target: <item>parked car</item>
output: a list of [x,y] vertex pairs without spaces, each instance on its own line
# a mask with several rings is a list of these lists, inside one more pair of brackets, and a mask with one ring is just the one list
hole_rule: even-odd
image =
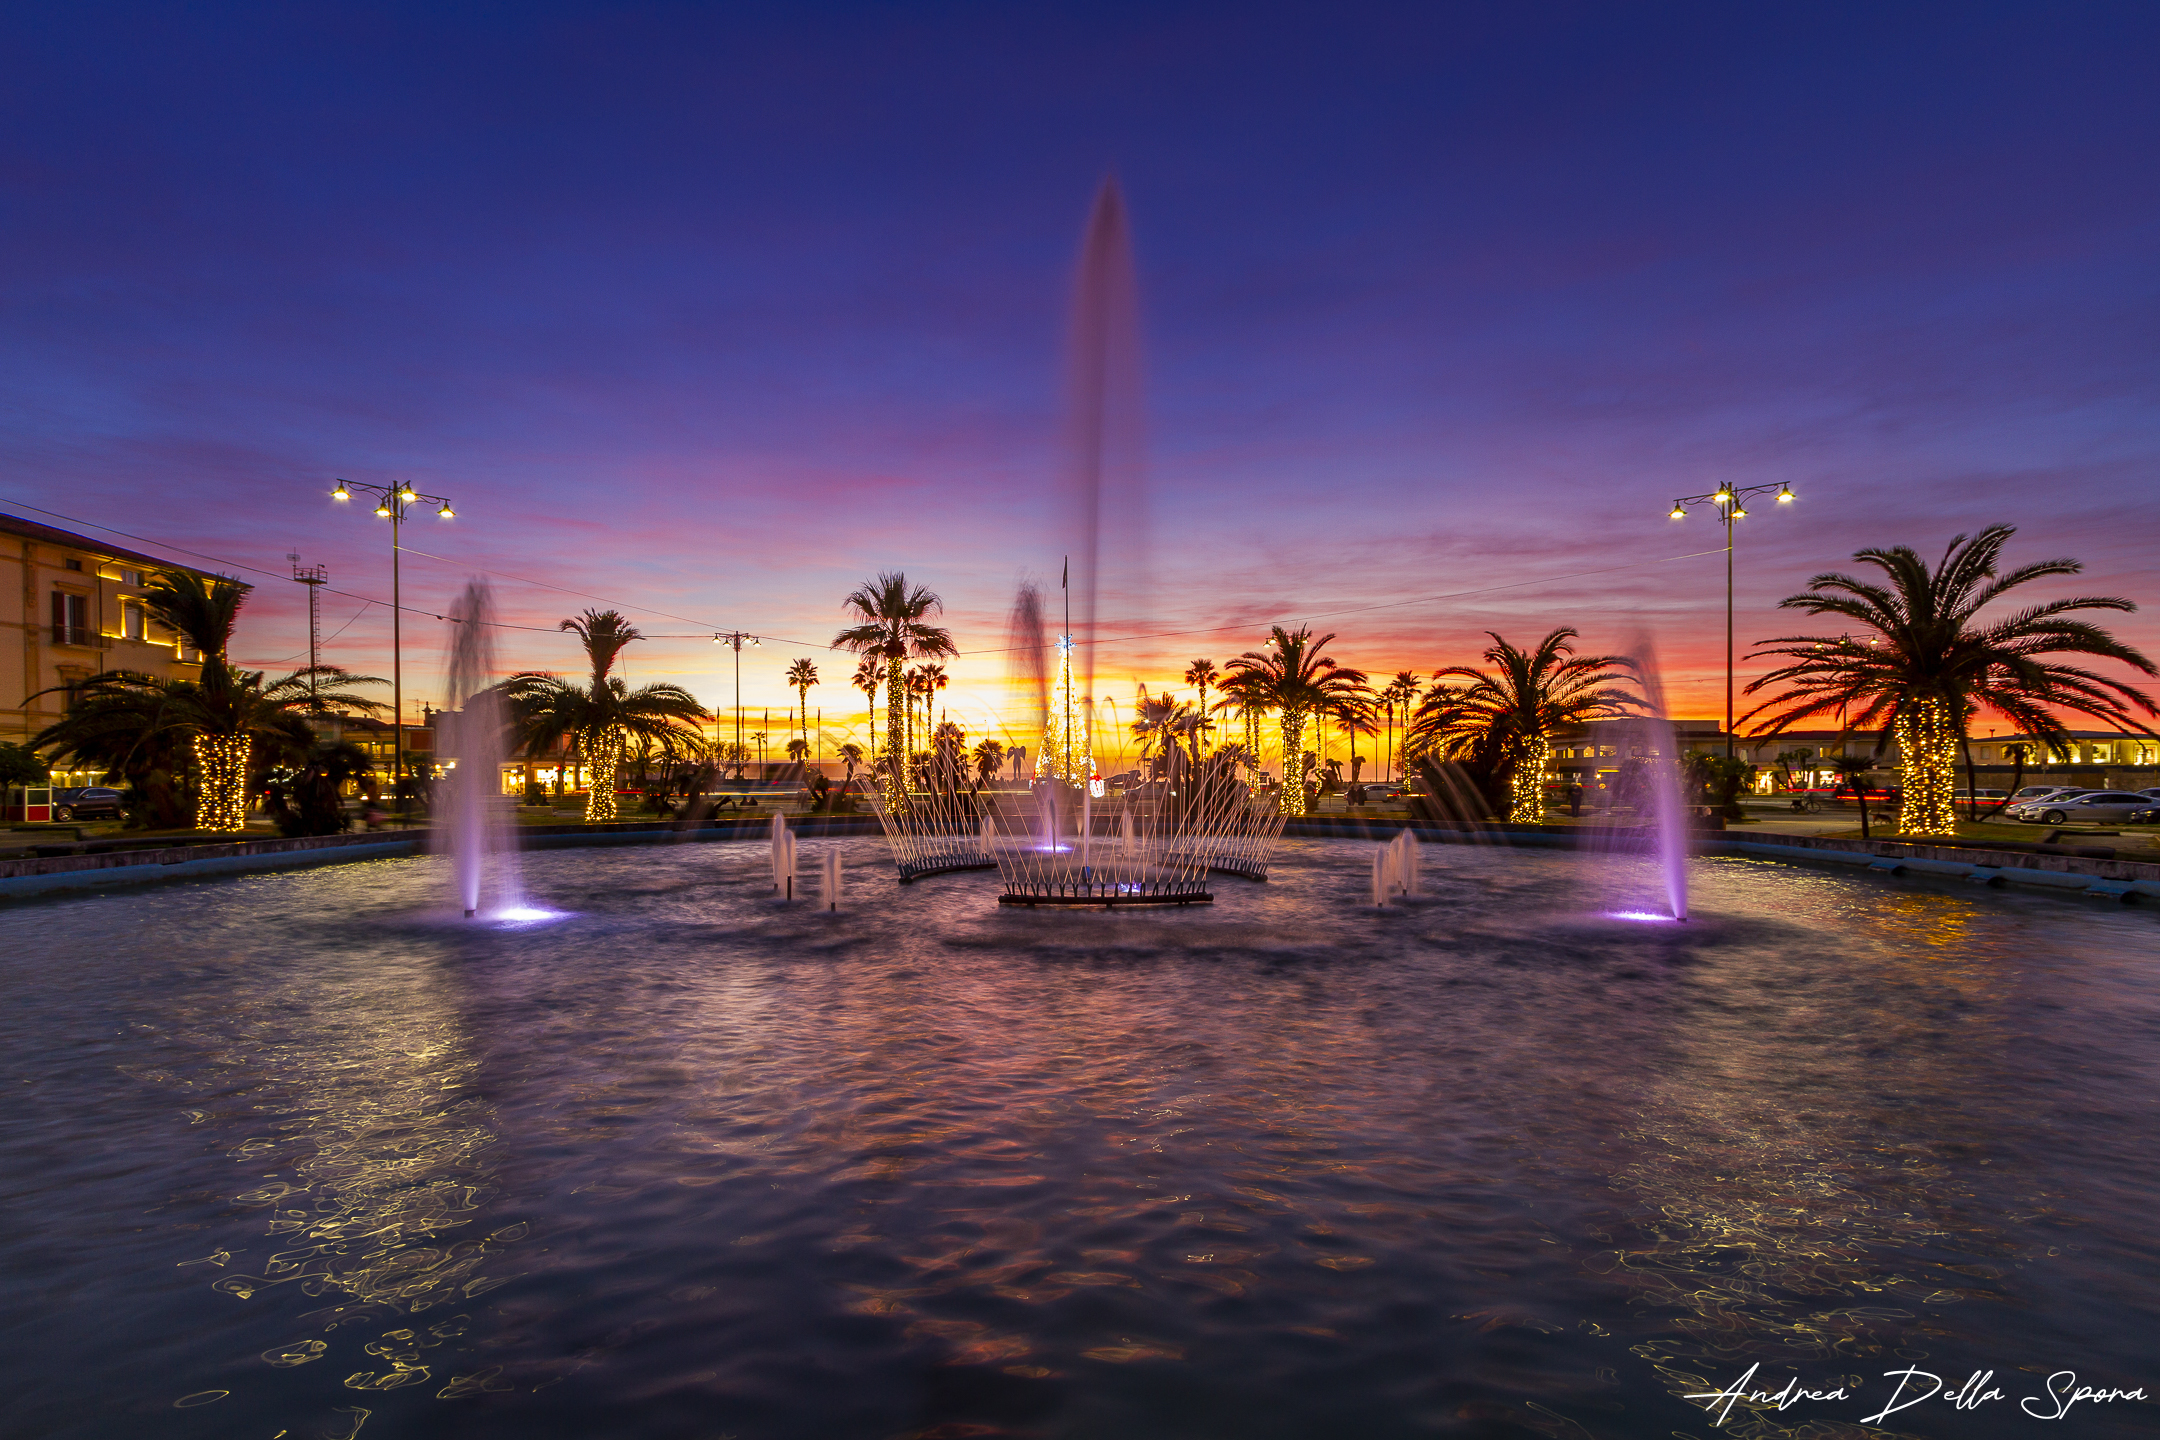
[[2009,814],[2023,822],[2053,825],[2086,822],[2124,822],[2134,812],[2151,806],[2151,797],[2129,792],[2090,791],[2076,794],[2051,798],[2013,808]]
[[123,818],[125,813],[124,798],[118,790],[102,787],[78,787],[53,790],[53,816],[54,821],[64,822],[81,819]]
[[1371,782],[1362,786],[1367,803],[1391,803],[1402,799],[1406,793],[1404,785],[1397,782]]
[[1988,804],[2008,800],[2008,792],[2002,789],[1979,788],[1959,790],[1956,797],[1960,802],[1978,802]]
[[2030,786],[2019,789],[2011,797],[2011,805],[2015,807],[2061,796],[2088,793],[2091,787],[2069,786]]
[[2136,824],[2160,824],[2160,802],[2156,802],[2153,806],[2131,812],[2125,823]]

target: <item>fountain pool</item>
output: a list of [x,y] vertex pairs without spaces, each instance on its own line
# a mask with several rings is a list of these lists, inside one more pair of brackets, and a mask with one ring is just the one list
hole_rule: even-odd
[[[1427,847],[1417,900],[1373,906],[1367,844],[1285,840],[1266,886],[1222,879],[1212,908],[1075,915],[998,908],[988,873],[897,886],[881,841],[802,842],[807,867],[838,845],[850,876],[840,912],[776,901],[763,844],[529,854],[526,919],[467,923],[448,901],[448,857],[387,860],[0,911],[0,1078],[13,1102],[0,1141],[11,1436],[922,1437],[1702,1436],[1717,1433],[1687,1392],[1741,1376],[1861,1377],[1858,1399],[1756,1417],[1755,1437],[1862,1419],[1904,1365],[1952,1377],[1991,1368],[2014,1399],[1966,1413],[1938,1403],[1895,1416],[1896,1433],[1969,1437],[2031,1433],[2014,1404],[2053,1371],[2154,1392],[2156,1060],[2160,1060],[2160,935],[2149,912],[1724,861],[1696,862],[1688,925],[1649,925],[1584,912],[1579,855]],[[2063,1435],[2149,1434],[2149,1405],[2078,1409]]]

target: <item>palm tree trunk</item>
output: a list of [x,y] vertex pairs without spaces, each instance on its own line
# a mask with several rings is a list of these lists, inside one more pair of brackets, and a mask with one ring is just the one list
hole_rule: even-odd
[[1283,778],[1280,807],[1286,815],[1301,816],[1307,813],[1304,757],[1302,749],[1303,712],[1287,707],[1281,712],[1280,724]]
[[[902,701],[906,694],[902,659],[893,658],[888,661],[887,689],[888,701],[888,751],[886,771],[886,786],[889,804],[896,807],[904,801],[906,784],[905,769],[907,753],[907,721],[912,716],[903,712]],[[905,708],[911,713],[911,704]]]
[[618,727],[610,726],[594,734],[589,747],[589,779],[587,823],[613,823],[618,817],[616,799],[617,776],[624,750],[624,734]]
[[2010,797],[2014,797],[2022,785],[2023,766],[2025,757],[2025,749],[2021,744],[2006,747],[2013,759],[2014,769],[2012,784],[2008,787],[2005,798],[1990,811],[1991,816],[2000,813],[2010,802]]
[[246,735],[203,735],[197,736],[194,747],[200,778],[195,829],[231,832],[245,828],[245,782],[250,745]]
[[1902,710],[1895,724],[1903,780],[1900,828],[1905,834],[1935,838],[1955,838],[1957,822],[1954,804],[1957,734],[1948,703],[1938,696],[1923,696]]
[[1516,824],[1536,824],[1542,822],[1543,800],[1543,774],[1550,755],[1550,741],[1543,733],[1526,737],[1516,758],[1515,766],[1510,778],[1510,797],[1509,822]]

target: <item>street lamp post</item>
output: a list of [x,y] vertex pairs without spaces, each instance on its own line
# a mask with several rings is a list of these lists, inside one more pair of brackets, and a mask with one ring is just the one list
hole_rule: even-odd
[[402,727],[401,620],[401,526],[408,506],[417,503],[436,504],[438,519],[456,518],[448,498],[418,493],[408,483],[391,487],[339,479],[330,497],[339,502],[349,501],[353,488],[376,494],[380,499],[374,514],[391,522],[393,568],[393,790],[403,813],[406,772]]
[[1720,513],[1726,533],[1726,670],[1725,753],[1728,760],[1734,758],[1735,744],[1733,731],[1735,707],[1734,676],[1734,522],[1747,516],[1745,501],[1748,496],[1775,493],[1776,504],[1790,504],[1795,497],[1786,484],[1764,484],[1736,487],[1728,483],[1707,494],[1681,497],[1675,500],[1670,516],[1672,520],[1684,520],[1689,506],[1714,505]]
[[713,643],[728,644],[734,652],[734,666],[735,754],[740,773],[746,761],[742,737],[742,715],[740,693],[740,654],[745,642],[756,648],[760,643],[757,636],[738,631],[716,634],[713,638]]

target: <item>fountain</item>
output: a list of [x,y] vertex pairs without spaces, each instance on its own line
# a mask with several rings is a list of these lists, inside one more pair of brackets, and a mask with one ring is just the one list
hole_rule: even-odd
[[1139,507],[1139,326],[1131,250],[1122,197],[1113,179],[1101,186],[1083,237],[1072,315],[1067,442],[1066,528],[1078,545],[1060,566],[1061,631],[1049,639],[1040,589],[1021,584],[1007,634],[1015,686],[1040,745],[1037,783],[1025,800],[965,785],[964,767],[941,755],[895,800],[878,799],[878,813],[903,882],[942,872],[996,867],[1004,883],[1002,905],[1185,905],[1210,902],[1209,875],[1217,871],[1264,881],[1284,819],[1229,763],[1172,748],[1162,775],[1139,795],[1105,796],[1094,766],[1092,677],[1097,610],[1104,593],[1101,535],[1110,513],[1121,519],[1120,561],[1132,564]]
[[1372,857],[1372,899],[1375,906],[1384,906],[1397,897],[1415,897],[1419,892],[1419,843],[1412,830],[1404,829],[1392,840],[1375,850]]
[[[1654,649],[1645,636],[1636,641],[1628,661],[1643,697],[1642,712],[1608,724],[1606,732],[1616,736],[1621,770],[1606,803],[1607,823],[1592,827],[1591,848],[1617,858],[1610,870],[1613,903],[1606,912],[1619,918],[1685,921],[1688,917],[1688,818],[1683,798],[1684,777],[1677,736],[1667,712]],[[1662,902],[1662,909],[1645,909],[1645,889]],[[1621,809],[1631,812],[1632,823],[1623,827],[1613,817]],[[1646,862],[1650,873],[1646,880],[1641,874]]]
[[436,721],[444,741],[441,752],[455,757],[455,766],[440,782],[446,818],[442,829],[451,855],[453,892],[465,917],[520,914],[525,910],[516,837],[499,792],[502,764],[509,750],[501,693],[496,687],[490,591],[484,581],[470,581],[449,612],[454,624],[448,670],[448,711]]

